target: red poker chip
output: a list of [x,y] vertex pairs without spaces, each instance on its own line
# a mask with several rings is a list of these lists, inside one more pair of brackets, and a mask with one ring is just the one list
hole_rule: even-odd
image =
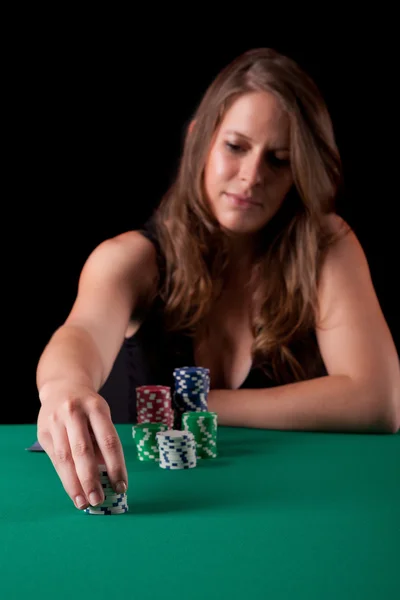
[[144,386],[140,386],[136,387],[136,390],[140,392],[145,391],[154,392],[158,392],[170,394],[171,392],[171,388],[167,386],[155,385],[146,385]]

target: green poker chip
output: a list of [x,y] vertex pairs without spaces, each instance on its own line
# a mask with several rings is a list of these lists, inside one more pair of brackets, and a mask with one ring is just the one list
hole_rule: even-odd
[[183,413],[182,420],[182,428],[193,433],[196,444],[196,454],[198,459],[208,459],[217,457],[217,428],[218,422],[216,413],[207,411],[192,411]]
[[166,424],[159,422],[155,423],[151,422],[142,422],[132,426],[132,437],[134,438],[137,450],[138,459],[142,461],[159,461],[159,450],[156,436],[158,432],[169,430]]

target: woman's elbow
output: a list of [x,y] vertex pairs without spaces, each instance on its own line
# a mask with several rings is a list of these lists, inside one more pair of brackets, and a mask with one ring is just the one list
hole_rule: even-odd
[[385,394],[379,396],[383,400],[379,403],[381,408],[378,412],[379,414],[376,424],[380,433],[397,434],[400,429],[400,399],[399,386],[394,386],[391,390],[387,390]]
[[378,385],[376,379],[373,383],[371,380],[367,384],[365,381],[359,390],[364,402],[363,420],[365,429],[368,433],[387,434],[397,434],[400,428],[400,401],[399,386],[394,385],[390,385],[386,382],[382,385]]

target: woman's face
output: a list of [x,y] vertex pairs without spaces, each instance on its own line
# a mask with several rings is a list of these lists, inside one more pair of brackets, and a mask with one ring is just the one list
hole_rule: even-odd
[[277,212],[293,184],[293,179],[289,159],[290,125],[289,118],[274,95],[266,92],[252,92],[238,98],[228,110],[214,136],[206,164],[204,176],[205,192],[212,211],[222,227],[236,234],[251,234],[263,228]]

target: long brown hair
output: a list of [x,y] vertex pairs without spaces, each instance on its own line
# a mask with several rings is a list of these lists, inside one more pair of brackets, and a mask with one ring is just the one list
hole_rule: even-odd
[[294,184],[277,213],[266,226],[250,278],[254,285],[252,324],[254,337],[253,362],[260,366],[269,364],[275,377],[283,382],[308,377],[305,367],[292,350],[316,328],[318,311],[317,292],[321,265],[328,246],[336,237],[325,226],[324,214],[335,212],[335,201],[342,182],[341,161],[334,137],[332,123],[325,103],[315,83],[293,60],[272,49],[261,48],[247,51],[222,70],[208,88],[193,116],[193,128],[184,138],[182,155],[175,180],[155,211],[154,220],[159,241],[165,260],[165,271],[160,293],[165,305],[165,322],[168,331],[184,330],[191,335],[206,322],[214,302],[222,290],[227,262],[227,239],[204,199],[203,174],[211,141],[227,110],[240,95],[253,91],[270,91],[279,99],[290,118],[290,158]]

